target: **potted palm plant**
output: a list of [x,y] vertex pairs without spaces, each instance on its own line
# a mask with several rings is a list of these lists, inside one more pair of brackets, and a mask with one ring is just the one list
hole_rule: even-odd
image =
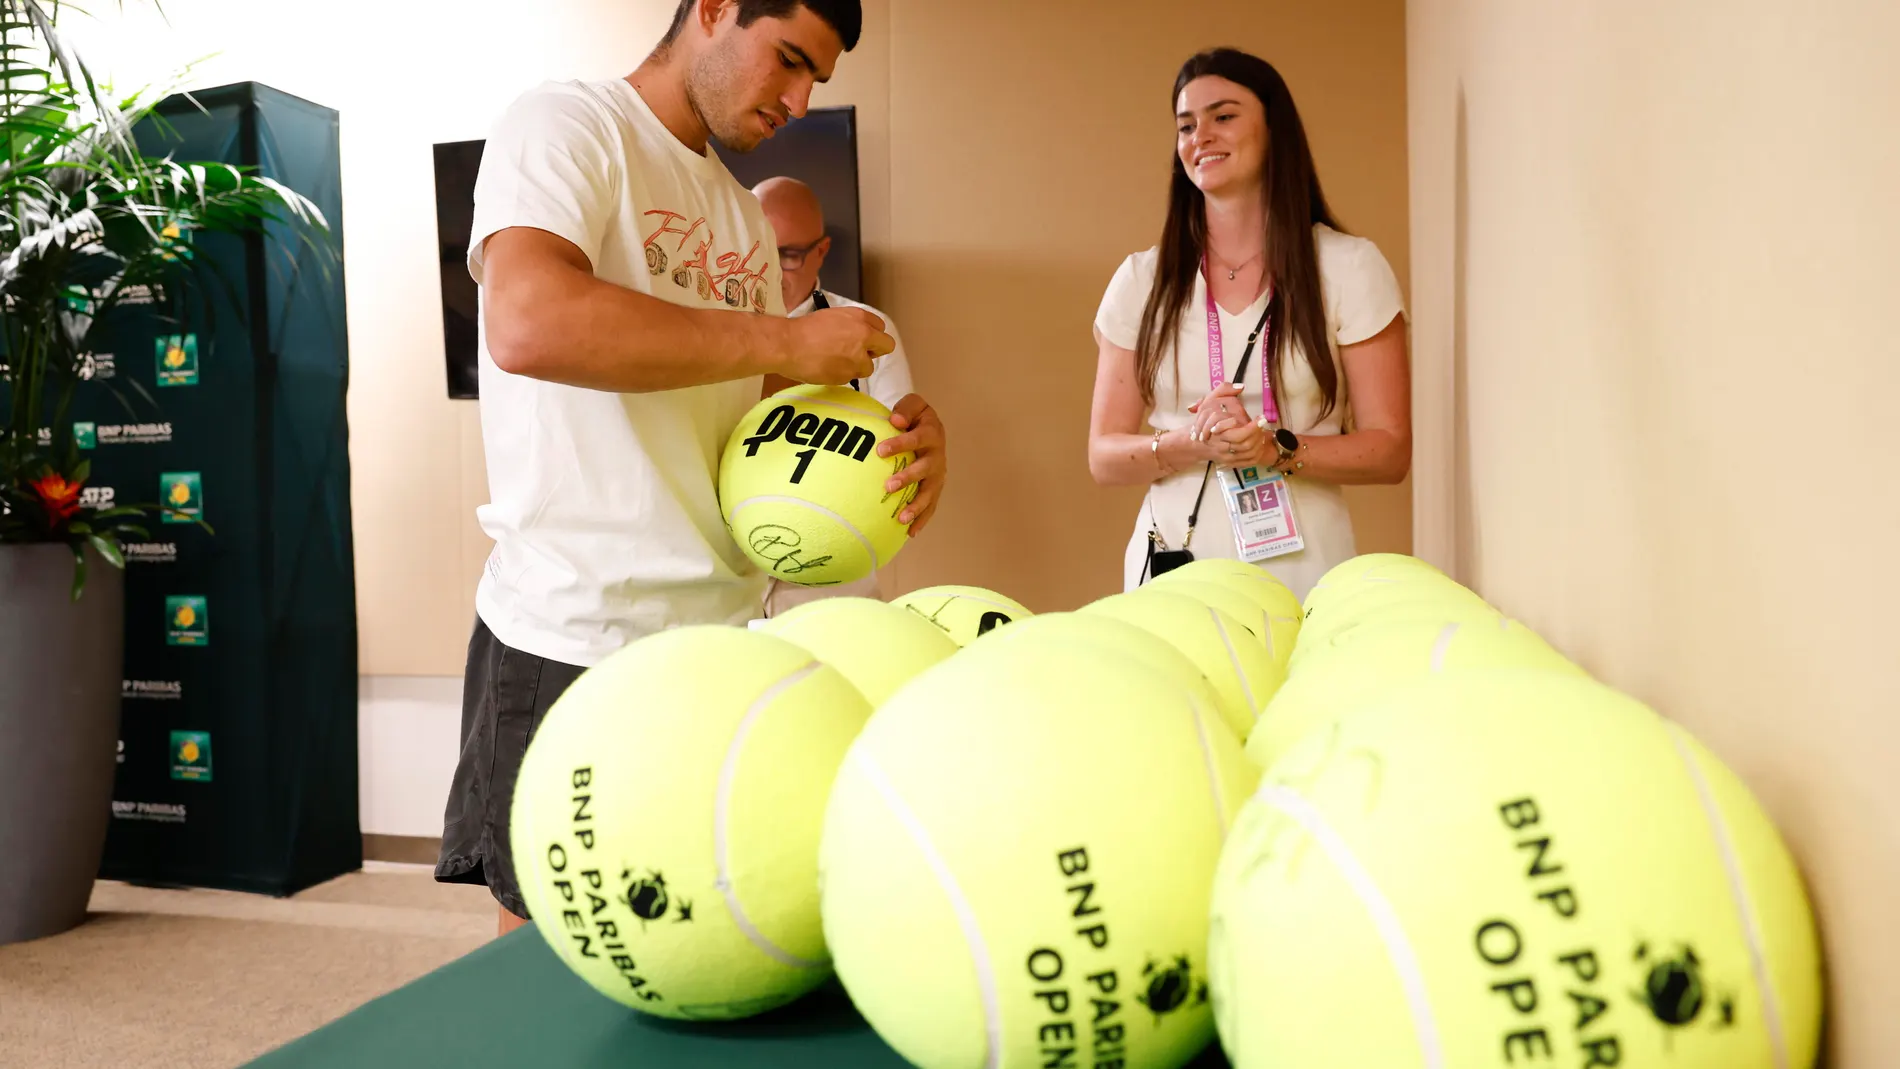
[[[277,220],[327,227],[313,203],[268,178],[220,163],[193,163],[142,154],[133,134],[163,95],[112,97],[59,37],[57,0],[0,0],[0,601],[0,738],[30,740],[33,759],[12,764],[0,784],[0,944],[52,934],[82,921],[107,832],[119,721],[123,633],[123,541],[148,537],[141,525],[164,506],[93,502],[87,493],[88,469],[67,412],[89,368],[95,339],[129,297],[161,304],[199,276],[191,250],[196,232],[254,232]],[[136,384],[134,398],[115,388],[123,405],[155,404]]]

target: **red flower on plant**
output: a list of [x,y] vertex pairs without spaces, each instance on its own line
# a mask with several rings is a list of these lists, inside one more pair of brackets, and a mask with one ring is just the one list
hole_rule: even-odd
[[52,524],[57,525],[64,523],[78,512],[82,484],[69,480],[59,473],[53,472],[45,475],[29,484],[37,494]]

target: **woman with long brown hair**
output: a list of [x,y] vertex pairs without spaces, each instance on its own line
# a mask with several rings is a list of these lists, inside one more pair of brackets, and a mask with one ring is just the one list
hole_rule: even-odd
[[1090,472],[1103,485],[1149,485],[1125,558],[1124,587],[1130,589],[1192,556],[1249,559],[1278,577],[1302,598],[1324,571],[1357,552],[1342,485],[1400,482],[1410,465],[1410,405],[1403,301],[1394,273],[1374,242],[1345,233],[1327,207],[1296,106],[1281,75],[1266,61],[1234,49],[1196,54],[1181,68],[1173,89],[1177,137],[1166,222],[1158,245],[1125,258],[1108,286],[1094,323],[1099,352],[1089,443]]

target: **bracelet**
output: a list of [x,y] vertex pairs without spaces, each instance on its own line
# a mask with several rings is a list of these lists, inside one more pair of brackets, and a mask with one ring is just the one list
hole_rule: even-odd
[[1172,470],[1159,456],[1159,446],[1163,431],[1155,430],[1150,445],[1151,454],[1154,458],[1157,465],[1164,474],[1171,474]]

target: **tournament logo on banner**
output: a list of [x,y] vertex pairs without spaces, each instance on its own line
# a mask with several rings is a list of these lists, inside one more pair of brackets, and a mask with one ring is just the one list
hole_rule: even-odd
[[207,599],[201,596],[170,596],[166,602],[167,624],[167,646],[207,646],[209,642]]
[[74,422],[73,427],[73,436],[77,448],[84,450],[91,450],[96,448],[98,443],[97,426],[95,422]]
[[155,342],[157,365],[157,383],[160,387],[197,385],[199,380],[198,343],[196,334],[160,335]]
[[208,732],[173,730],[171,734],[171,765],[170,778],[175,781],[212,782],[212,767],[211,739]]
[[169,472],[160,475],[160,500],[166,509],[162,517],[162,523],[193,523],[203,517],[203,496],[201,474],[196,472]]

